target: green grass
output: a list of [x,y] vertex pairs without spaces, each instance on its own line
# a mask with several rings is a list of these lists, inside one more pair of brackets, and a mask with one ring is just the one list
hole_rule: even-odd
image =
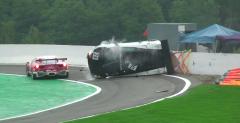
[[142,107],[123,111],[116,112],[90,118],[69,122],[70,123],[240,123],[240,87],[221,86],[213,85],[201,85],[189,91],[184,95],[171,99],[169,99],[156,103]]
[[51,80],[33,80],[29,77],[21,76],[8,75],[0,74],[0,119],[3,119],[11,117],[15,117],[21,115],[29,114],[30,113],[48,109],[51,108],[82,99],[96,92],[96,88],[86,85],[77,83],[69,82],[62,80],[53,79]]

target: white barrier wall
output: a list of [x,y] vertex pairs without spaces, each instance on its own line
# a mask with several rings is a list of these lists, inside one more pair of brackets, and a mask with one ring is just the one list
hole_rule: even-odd
[[[20,44],[22,45],[8,44],[0,44],[0,64],[24,64],[34,58],[38,56],[51,55],[55,55],[61,57],[67,57],[68,59],[68,63],[71,65],[83,66],[87,66],[87,61],[86,56],[89,51],[95,47],[93,46],[87,46],[65,45],[28,45]],[[221,75],[228,70],[235,68],[240,67],[240,54],[234,54],[212,53],[206,53],[192,52],[187,58],[184,63],[185,63],[189,71],[189,73],[194,74],[217,75]],[[176,54],[177,56],[180,54]]]
[[234,54],[216,53],[208,53],[192,52],[189,57],[190,58],[186,59],[185,63],[187,66],[189,70],[189,73],[194,74],[213,75],[222,75],[228,70],[235,68],[240,68],[240,54]]
[[39,56],[52,55],[62,57],[66,57],[69,59],[67,60],[70,65],[74,65],[87,66],[87,61],[86,57],[88,52],[95,47],[93,46],[86,46],[66,45],[26,45],[22,44],[18,45],[12,44],[0,44],[0,64],[25,64],[26,62],[31,60]]

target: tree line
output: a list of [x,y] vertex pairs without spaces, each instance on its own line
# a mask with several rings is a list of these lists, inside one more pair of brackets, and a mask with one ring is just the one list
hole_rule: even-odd
[[171,0],[0,0],[0,43],[2,44],[6,43],[25,44],[68,44],[95,45],[100,43],[101,41],[110,39],[114,36],[116,39],[130,41],[143,40],[144,38],[143,33],[148,23],[178,23],[197,23],[200,28],[216,23],[238,30],[240,29],[240,6],[240,1],[232,0]]

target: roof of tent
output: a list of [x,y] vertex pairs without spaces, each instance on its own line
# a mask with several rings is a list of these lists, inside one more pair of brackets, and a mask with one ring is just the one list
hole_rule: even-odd
[[217,36],[217,39],[223,41],[240,41],[240,34],[234,34],[236,35],[226,36]]
[[189,34],[182,38],[181,42],[186,43],[214,43],[216,38],[216,36],[230,36],[236,34],[240,34],[240,32],[227,28],[217,24],[214,24],[206,28]]

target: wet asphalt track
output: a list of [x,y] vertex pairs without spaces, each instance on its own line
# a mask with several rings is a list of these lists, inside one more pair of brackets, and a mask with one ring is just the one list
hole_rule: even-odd
[[[135,77],[117,77],[105,79],[101,79],[95,80],[91,77],[88,70],[80,68],[74,67],[70,67],[70,74],[69,79],[76,80],[84,82],[93,84],[102,88],[101,93],[90,98],[86,100],[79,102],[66,106],[48,111],[32,115],[3,121],[0,121],[2,123],[50,123],[61,122],[78,118],[112,111],[116,111],[125,108],[132,107],[150,102],[167,96],[172,95],[180,91],[185,85],[183,81],[175,78],[169,77],[162,75],[158,75]],[[25,74],[25,67],[18,65],[0,65],[0,72],[2,73],[21,74]],[[196,83],[192,85],[197,85]]]

